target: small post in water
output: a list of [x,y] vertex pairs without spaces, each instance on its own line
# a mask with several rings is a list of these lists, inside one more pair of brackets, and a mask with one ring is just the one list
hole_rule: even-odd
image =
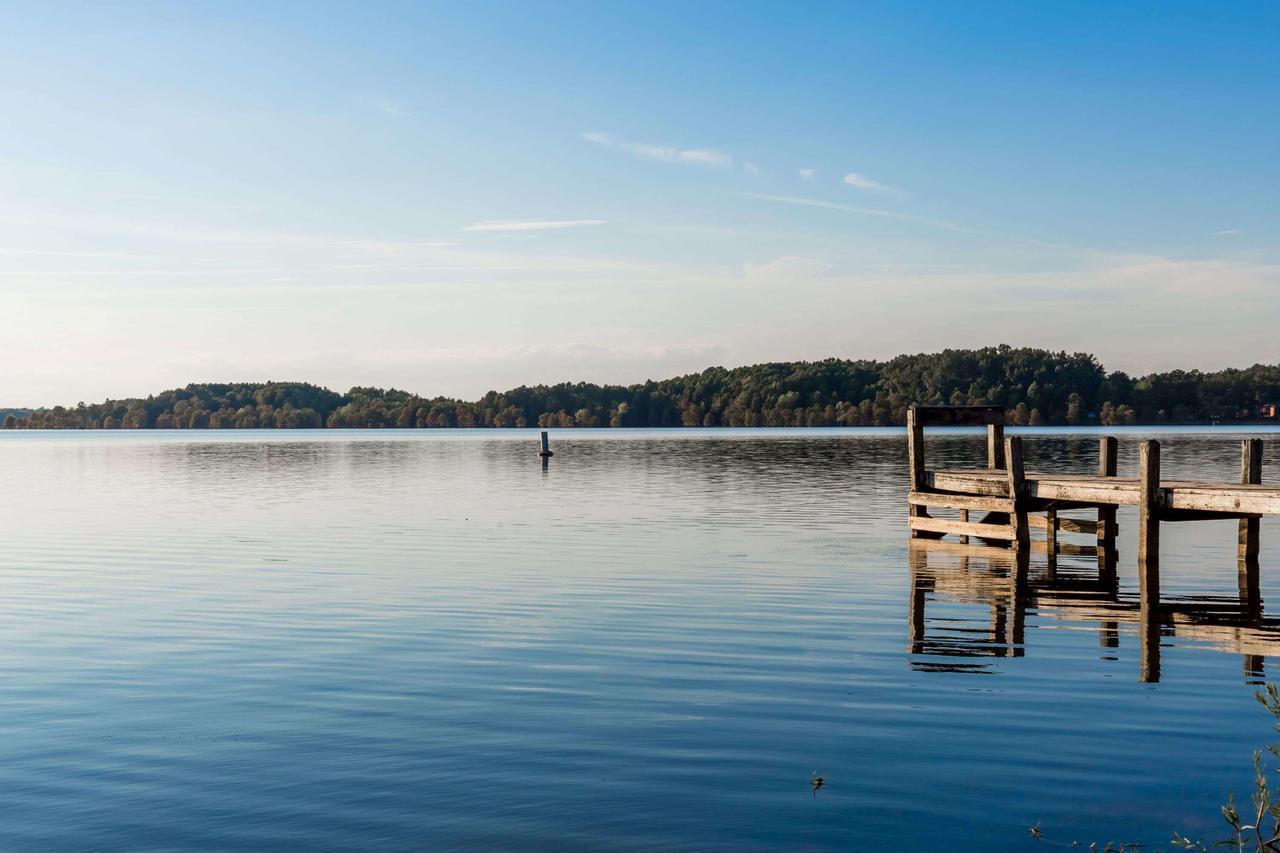
[[553,456],[554,454],[549,448],[548,432],[543,430],[540,437],[541,443],[541,449],[539,454],[544,460],[549,457]]

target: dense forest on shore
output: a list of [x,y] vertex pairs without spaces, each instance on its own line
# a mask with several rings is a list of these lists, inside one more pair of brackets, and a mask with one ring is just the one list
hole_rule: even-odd
[[730,369],[715,367],[695,374],[627,386],[568,383],[491,392],[474,402],[439,397],[429,398],[394,389],[354,388],[343,394],[310,384],[291,382],[193,384],[149,397],[8,413],[3,419],[3,428],[98,429],[521,427],[852,426],[903,424],[910,403],[1005,406],[1013,424],[1122,424],[1271,419],[1280,400],[1280,364],[1209,372],[1177,370],[1134,378],[1122,372],[1107,372],[1093,355],[1003,346],[899,356],[887,361],[826,359],[822,361],[770,363]]

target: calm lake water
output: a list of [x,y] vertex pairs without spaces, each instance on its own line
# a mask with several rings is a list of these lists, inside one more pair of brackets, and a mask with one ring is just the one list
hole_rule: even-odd
[[[1039,820],[1056,839],[1167,841],[1172,831],[1216,833],[1226,793],[1248,794],[1251,752],[1270,740],[1272,719],[1251,697],[1280,639],[1268,621],[1240,628],[1234,522],[1165,525],[1162,548],[1165,597],[1217,602],[1222,615],[1161,639],[1158,683],[1143,683],[1135,623],[1134,511],[1121,509],[1118,578],[1109,588],[1093,556],[1031,556],[1032,600],[1007,597],[1007,565],[940,548],[907,547],[905,436],[896,430],[697,431],[552,433],[555,456],[544,471],[530,432],[0,433],[0,849],[723,849],[1038,850],[1026,828]],[[1161,433],[1165,478],[1238,478],[1239,431]],[[1028,468],[1086,472],[1096,468],[1096,433],[1028,430]],[[981,463],[983,438],[955,432],[929,437],[933,461]],[[1261,596],[1279,601],[1280,523],[1262,521]],[[1139,431],[1118,430],[1121,474],[1135,470]],[[1264,478],[1277,479],[1278,432],[1265,433]],[[814,795],[808,780],[816,769],[828,782]]]

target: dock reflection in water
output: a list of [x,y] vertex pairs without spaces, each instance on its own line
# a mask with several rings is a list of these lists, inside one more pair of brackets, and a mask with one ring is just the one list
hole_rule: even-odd
[[[913,538],[908,544],[911,578],[909,612],[909,650],[911,667],[918,671],[996,673],[992,659],[1021,657],[1030,653],[1026,627],[1029,614],[1041,622],[1094,623],[1105,659],[1116,660],[1122,634],[1136,634],[1140,659],[1139,681],[1159,682],[1161,645],[1180,638],[1207,649],[1241,656],[1245,678],[1254,683],[1264,679],[1266,657],[1280,655],[1280,617],[1267,617],[1259,593],[1259,573],[1257,561],[1239,561],[1239,596],[1200,596],[1188,600],[1164,602],[1158,610],[1143,612],[1136,595],[1122,595],[1117,579],[1115,550],[1100,553],[1094,548],[1071,548],[1073,555],[1093,554],[1093,558],[1062,560],[1062,553],[1047,555],[1044,542],[1033,543],[1032,554],[1046,554],[1043,561],[1009,548]],[[987,619],[976,618],[964,605],[987,607]]]

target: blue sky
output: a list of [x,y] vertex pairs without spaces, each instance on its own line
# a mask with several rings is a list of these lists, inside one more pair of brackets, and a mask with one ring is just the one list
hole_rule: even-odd
[[868,357],[1003,342],[1096,352],[1111,369],[1206,368],[1280,360],[1280,5],[1259,3],[565,4],[224,4],[16,4],[0,10],[0,362],[0,404],[48,404],[146,393],[192,381],[300,378],[334,387],[373,384],[470,397],[523,383],[564,379],[629,382],[725,364],[835,356]]

